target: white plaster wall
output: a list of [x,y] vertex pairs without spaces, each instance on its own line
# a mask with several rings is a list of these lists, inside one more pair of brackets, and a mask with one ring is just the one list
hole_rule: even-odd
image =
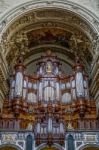
[[[0,16],[3,16],[3,14],[15,7],[26,2],[32,1],[30,0],[0,0]],[[71,1],[80,5],[83,6],[88,9],[99,17],[99,0],[68,0],[69,1]],[[67,1],[67,0],[59,0],[62,1]],[[55,0],[52,0],[53,2]],[[38,0],[35,1],[37,2]],[[46,0],[41,0],[44,1]],[[46,1],[51,1],[49,0]]]

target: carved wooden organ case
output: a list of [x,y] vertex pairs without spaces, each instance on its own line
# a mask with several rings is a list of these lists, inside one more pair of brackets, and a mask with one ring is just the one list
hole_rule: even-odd
[[62,68],[57,56],[50,51],[47,51],[40,59],[37,65],[37,70],[36,74],[31,76],[26,74],[26,68],[23,63],[23,59],[21,56],[18,60],[13,73],[11,77],[10,83],[10,87],[9,98],[4,101],[4,103],[0,121],[0,128],[9,129],[26,129],[31,130],[34,132],[36,140],[36,144],[39,144],[45,140],[50,145],[52,144],[53,140],[60,143],[60,144],[64,144],[64,139],[66,130],[87,129],[94,129],[98,128],[96,116],[96,109],[94,100],[90,100],[89,96],[88,79],[87,75],[84,72],[83,66],[80,62],[77,56],[75,64],[73,67],[73,74],[68,76],[65,74],[63,74]]

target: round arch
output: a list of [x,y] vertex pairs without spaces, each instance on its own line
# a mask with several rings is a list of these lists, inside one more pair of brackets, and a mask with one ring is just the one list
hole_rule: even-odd
[[[39,21],[38,23],[42,22],[42,21],[47,19],[45,18],[49,18],[47,21],[49,21],[49,24],[46,26],[49,27],[51,19],[55,19],[56,23],[58,19],[58,24],[59,22],[61,23],[66,21],[66,19],[59,16],[59,21],[57,16],[54,16],[56,18],[51,18],[53,15],[48,17],[49,16],[44,17],[40,16],[37,15],[42,15],[42,10],[49,11],[47,10],[52,10],[52,14],[54,9],[58,15],[63,13],[66,12],[70,14],[70,16],[75,17],[74,22],[77,22],[76,27],[73,23],[74,26],[80,30],[85,31],[85,34],[87,34],[87,36],[90,36],[91,40],[96,39],[96,38],[99,33],[98,29],[95,23],[96,20],[96,23],[98,18],[92,13],[88,10],[84,8],[79,5],[72,2],[67,1],[65,2],[61,1],[57,1],[55,0],[50,2],[46,1],[40,1],[42,0],[36,1],[35,0],[33,1],[22,4],[11,10],[2,17],[0,22],[1,30],[0,39],[2,39],[3,38],[8,40],[11,37],[19,30],[23,28],[25,28],[25,24],[30,24],[29,29],[31,25],[36,23],[38,21]],[[28,16],[29,16],[26,20],[24,18]],[[23,23],[24,21],[24,25],[23,27]],[[48,15],[49,14],[51,13],[46,14]],[[65,16],[67,15],[65,14],[64,14]],[[67,20],[66,24],[68,22]],[[23,10],[24,7],[24,12]],[[38,11],[37,13],[35,12]],[[32,17],[31,15],[32,12]],[[32,20],[32,24],[31,23]],[[10,35],[9,33],[10,31]],[[33,17],[35,18],[32,18]],[[70,27],[70,24],[69,25]],[[7,44],[7,41],[6,42]]]
[[[32,0],[34,1],[27,2],[20,5],[12,9],[8,12],[4,14],[0,20],[0,51],[2,54],[1,56],[3,64],[2,66],[5,66],[1,70],[1,76],[9,77],[9,72],[15,63],[16,58],[18,57],[19,47],[22,43],[23,48],[25,52],[25,60],[24,62],[29,59],[30,53],[31,55],[34,51],[33,56],[37,54],[37,55],[42,56],[38,54],[40,54],[40,50],[42,51],[41,52],[48,48],[52,45],[52,51],[58,52],[58,56],[61,60],[65,60],[64,59],[60,57],[60,53],[63,53],[66,57],[67,62],[71,64],[75,63],[74,62],[75,50],[79,48],[75,47],[75,37],[77,41],[81,41],[82,44],[79,44],[80,53],[82,61],[85,66],[85,68],[89,74],[91,71],[91,66],[97,53],[97,40],[99,33],[99,29],[97,25],[98,21],[98,19],[93,13],[82,6],[79,5],[69,1],[55,0],[51,1],[47,0],[41,1],[43,0]],[[74,37],[74,45],[69,48],[68,47],[68,43],[64,43],[67,45],[67,49],[61,41],[61,44],[55,44],[57,45],[52,44],[53,40],[49,45],[42,42],[39,44],[34,45],[36,46],[29,47],[31,44],[25,48],[24,45],[25,47],[28,39],[29,43],[30,41],[29,37],[27,33],[32,33],[32,29],[36,32],[40,33],[39,31],[41,28],[41,34],[45,35],[45,28],[47,28],[51,30],[51,34],[53,34],[53,29],[57,31],[53,37],[57,37],[57,32],[59,35],[61,31],[62,38],[64,38],[64,34],[66,30],[66,35],[68,35],[67,40],[70,42]],[[38,36],[35,36],[34,39],[38,40]],[[35,61],[34,56],[30,63],[33,61]],[[17,43],[16,40],[19,42],[21,43]],[[29,49],[29,52],[26,51]],[[4,71],[3,73],[2,71],[3,69]],[[22,34],[25,33],[25,35]],[[31,42],[32,43],[33,38]],[[72,45],[72,43],[69,44]],[[5,83],[6,85],[6,80]]]
[[[56,143],[55,142],[52,146],[53,149],[60,150],[64,150],[64,148],[60,145]],[[44,144],[40,144],[37,148],[36,146],[36,150],[42,150],[48,147],[49,146],[45,143],[42,143]]]
[[80,146],[81,147],[77,149],[79,150],[99,150],[99,144],[87,144],[86,145]]
[[[75,29],[72,32],[74,36],[74,31],[78,30],[76,34],[82,32],[80,36],[77,37],[83,36],[87,37],[90,39],[82,38],[90,41],[86,41],[86,44],[91,43],[91,42],[96,40],[99,33],[98,29],[95,23],[98,19],[95,15],[85,8],[80,6],[80,5],[68,1],[64,2],[59,0],[49,1],[43,1],[39,0],[39,1],[34,0],[20,5],[6,13],[1,19],[0,22],[0,35],[2,52],[5,54],[5,61],[9,66],[8,61],[8,56],[10,61],[11,60],[15,58],[17,54],[13,52],[12,51],[12,45],[14,46],[15,51],[18,51],[16,46],[17,45],[13,45],[13,38],[18,34],[15,33],[20,33],[24,31],[27,33],[27,31],[31,30],[30,28],[34,29],[32,30],[37,30],[37,28],[55,28],[55,31],[58,27],[59,28],[64,31],[65,31],[65,29],[70,32],[74,26]],[[90,53],[88,55],[87,59],[85,63],[87,63],[88,60],[90,56],[92,56],[90,61],[91,61],[94,54],[93,48],[91,44],[91,48],[89,48]],[[74,59],[74,52],[69,52],[69,57],[73,56]],[[62,51],[68,53],[68,50],[66,50],[66,46]],[[54,48],[57,52],[57,48],[54,44]],[[83,59],[84,61],[84,57],[87,54],[83,54]],[[16,44],[19,46],[19,43]],[[12,43],[11,45],[8,43]],[[61,50],[61,46],[59,49]],[[35,52],[36,54],[36,50],[35,48]],[[81,44],[84,45],[85,43]],[[42,47],[42,45],[39,46]],[[70,29],[67,28],[69,27]],[[62,31],[57,31],[60,32]],[[19,34],[18,37],[19,39]],[[21,43],[22,45],[22,40]],[[7,58],[7,63],[6,61]],[[13,62],[15,61],[14,59]]]
[[[16,19],[19,15],[20,12],[20,15],[24,15],[22,14],[26,13],[32,9],[45,8],[61,8],[65,10],[68,9],[66,10],[70,10],[75,13],[83,17],[84,20],[85,18],[86,22],[90,22],[89,23],[93,29],[97,32],[98,32],[98,29],[94,21],[95,20],[98,21],[98,17],[90,11],[85,8],[82,6],[80,6],[80,5],[73,2],[68,1],[64,1],[64,2],[59,0],[49,1],[44,1],[40,0],[38,1],[34,0],[34,1],[27,2],[20,5],[12,9],[8,12],[3,15],[1,19],[0,23],[3,23],[1,30],[2,31],[6,29],[7,29],[7,28],[6,24],[7,25],[16,20]],[[94,20],[91,20],[92,17]],[[80,11],[82,12],[80,15]],[[77,8],[77,12],[76,10]]]
[[[0,146],[0,150],[18,150],[22,150],[20,147],[14,144],[3,144],[1,145]],[[11,149],[9,149],[9,148],[10,148]]]

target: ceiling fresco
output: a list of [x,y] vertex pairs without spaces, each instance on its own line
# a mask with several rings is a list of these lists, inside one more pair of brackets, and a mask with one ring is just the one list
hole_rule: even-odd
[[60,53],[61,53],[65,54],[66,58],[63,58],[62,62],[63,61],[64,61],[68,63],[67,58],[68,56],[71,66],[74,62],[75,55],[79,55],[79,56],[82,60],[85,66],[86,70],[90,71],[90,67],[93,59],[94,51],[92,41],[94,39],[95,35],[92,31],[91,27],[87,25],[89,24],[88,23],[77,15],[69,11],[65,11],[60,9],[39,9],[37,10],[28,12],[25,14],[16,19],[16,21],[12,22],[5,32],[3,33],[2,40],[2,46],[4,50],[3,52],[5,55],[7,62],[8,66],[9,66],[15,63],[17,57],[18,57],[20,53],[23,54],[25,59],[29,59],[27,58],[32,55],[39,54],[38,60],[41,55],[41,53],[48,49],[50,49],[53,51],[58,52],[58,55],[60,59]]
[[[69,28],[64,30],[65,29],[60,29],[59,27],[55,28],[56,27],[42,27],[44,28],[35,29],[30,31],[30,30],[21,34],[18,32],[15,37],[10,44],[11,51],[10,52],[7,56],[8,65],[9,64],[10,64],[13,58],[13,56],[16,52],[16,58],[18,54],[17,52],[25,54],[25,58],[27,58],[31,55],[33,55],[41,52],[41,53],[48,49],[50,49],[53,51],[64,54],[72,60],[74,59],[75,55],[79,55],[81,58],[85,59],[85,62],[84,62],[86,65],[86,62],[90,64],[92,60],[92,56],[90,52],[91,47],[91,43],[89,41],[87,37],[83,36],[81,31],[77,32],[74,34]],[[19,49],[18,50],[18,51],[15,50]]]

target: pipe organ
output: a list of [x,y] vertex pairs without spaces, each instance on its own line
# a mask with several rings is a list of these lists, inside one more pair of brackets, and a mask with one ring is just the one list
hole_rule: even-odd
[[65,136],[67,130],[86,129],[91,129],[98,128],[97,123],[97,119],[95,114],[96,112],[96,108],[94,100],[90,100],[89,94],[88,81],[88,76],[85,74],[83,65],[81,63],[78,57],[76,57],[75,65],[73,67],[73,74],[68,76],[64,74],[61,68],[61,65],[56,55],[49,50],[43,55],[42,55],[37,64],[37,70],[36,74],[31,76],[26,73],[26,68],[23,63],[23,59],[21,56],[19,57],[13,73],[10,79],[10,87],[9,98],[5,99],[2,113],[0,121],[0,127],[6,129],[4,128],[11,129],[32,129],[34,133],[37,145],[45,141],[50,145],[55,141],[61,143],[59,144],[64,144],[64,140]]

